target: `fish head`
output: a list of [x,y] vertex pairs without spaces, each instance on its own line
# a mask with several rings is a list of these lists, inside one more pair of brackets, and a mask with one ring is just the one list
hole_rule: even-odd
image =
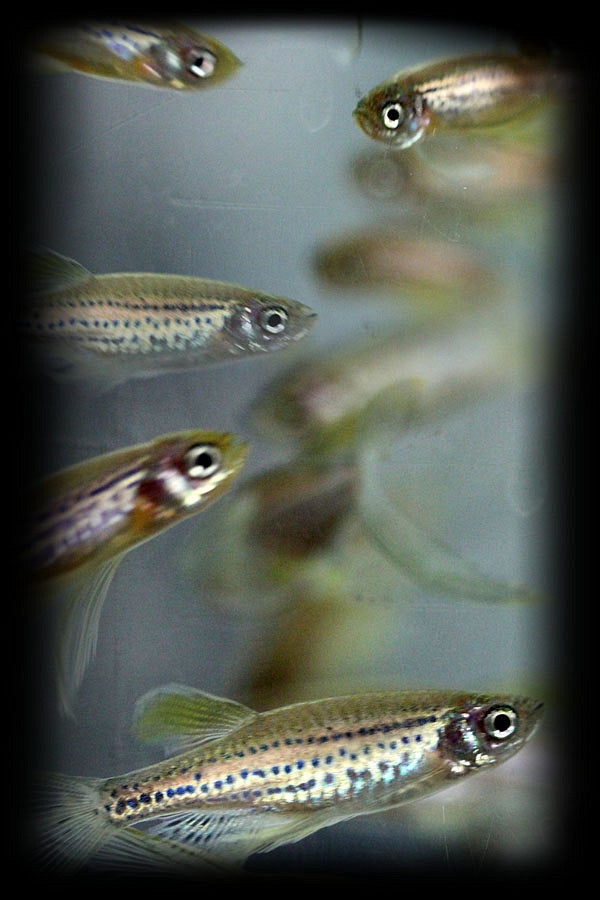
[[461,775],[506,760],[517,752],[533,735],[541,721],[543,705],[540,701],[524,697],[505,697],[479,696],[452,709],[440,737],[440,753],[449,766],[451,775]]
[[392,86],[380,86],[361,99],[354,110],[353,115],[358,125],[368,137],[391,145],[396,149],[406,149],[420,139],[429,128],[432,122],[432,116],[422,95],[415,91],[399,92]]
[[182,26],[165,32],[163,38],[152,45],[148,54],[150,62],[141,60],[149,67],[160,84],[174,88],[188,90],[198,89],[223,80],[233,74],[242,64],[230,49],[217,40]]
[[297,301],[283,298],[257,294],[249,297],[244,297],[237,305],[225,324],[224,333],[231,353],[258,352],[269,352],[284,348],[291,342],[299,340],[307,335],[316,321],[317,315],[311,308]]
[[139,485],[135,513],[137,524],[143,529],[145,525],[150,529],[171,519],[175,520],[192,515],[219,497],[228,489],[243,467],[247,453],[247,445],[226,433],[203,431],[191,431],[162,438],[155,443],[144,477]]

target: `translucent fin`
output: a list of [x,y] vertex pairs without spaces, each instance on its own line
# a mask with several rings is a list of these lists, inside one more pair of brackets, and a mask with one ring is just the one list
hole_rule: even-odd
[[120,873],[135,873],[157,875],[204,876],[208,874],[217,876],[230,874],[231,867],[209,855],[199,848],[176,842],[133,828],[119,830],[98,852],[94,864],[94,868],[116,870]]
[[46,248],[37,248],[33,250],[28,250],[25,255],[24,283],[27,287],[28,292],[39,293],[52,291],[84,284],[95,276],[75,260],[63,256]]
[[[400,566],[403,573],[424,589],[465,600],[488,602],[530,601],[539,598],[532,590],[525,586],[495,579],[484,574],[475,563],[465,559],[453,548],[435,536],[428,528],[424,528],[403,508],[401,500],[393,496],[385,479],[381,477],[381,462],[391,450],[394,441],[398,439],[398,424],[394,419],[394,391],[385,391],[371,403],[361,427],[361,438],[358,451],[361,475],[358,499],[358,509],[368,532],[388,558]],[[404,402],[404,394],[400,393],[400,407]]]
[[184,685],[170,684],[157,688],[145,694],[137,701],[134,713],[133,731],[140,740],[146,743],[166,742],[170,752],[176,753],[191,749],[207,741],[221,737],[256,719],[258,713],[235,701],[214,696]]
[[73,716],[72,705],[87,668],[95,653],[101,612],[110,585],[124,554],[120,554],[99,566],[91,573],[84,567],[73,583],[67,587],[62,597],[62,608],[59,612],[57,625],[56,674],[59,708],[62,714]]
[[241,865],[252,853],[269,851],[284,844],[298,841],[319,829],[345,818],[333,809],[288,812],[251,808],[240,808],[207,812],[189,812],[165,819],[150,828],[150,833],[158,837],[204,850],[224,865]]
[[34,782],[31,797],[33,813],[26,829],[25,840],[31,852],[32,861],[43,868],[66,873],[75,871],[86,863],[110,837],[113,828],[107,820],[98,815],[99,787],[102,780],[56,774],[40,775]]

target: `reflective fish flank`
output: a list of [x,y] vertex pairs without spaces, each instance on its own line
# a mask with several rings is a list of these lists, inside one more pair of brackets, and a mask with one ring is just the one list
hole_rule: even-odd
[[45,60],[49,69],[70,70],[94,77],[135,83],[153,87],[180,90],[198,90],[222,81],[235,73],[242,63],[227,46],[194,28],[177,22],[154,22],[132,23],[116,21],[87,21],[48,28],[35,34],[29,43],[31,51]]
[[51,251],[41,250],[27,254],[25,278],[28,292],[22,315],[18,322],[19,333],[32,349],[33,360],[59,378],[93,375],[110,383],[132,377],[206,365],[253,354],[283,349],[308,334],[316,318],[314,311],[302,303],[232,284],[189,276],[148,273],[125,273],[94,275],[78,263]]
[[227,490],[243,467],[247,446],[227,434],[205,431],[190,431],[161,436],[150,442],[116,451],[78,464],[53,475],[36,485],[25,503],[27,512],[23,530],[24,542],[19,562],[23,577],[32,587],[57,593],[64,604],[59,629],[59,697],[63,711],[69,711],[72,699],[94,650],[102,605],[112,578],[124,555],[134,547],[205,508]]
[[402,70],[372,89],[359,101],[353,113],[356,123],[372,139],[385,142],[397,149],[408,148],[423,137],[439,130],[459,130],[492,126],[511,121],[538,108],[541,102],[550,96],[561,83],[561,77],[555,68],[550,66],[545,57],[507,55],[485,55],[441,60],[416,69]]
[[[42,786],[46,801],[33,840],[45,864],[69,870],[79,868],[100,850],[107,860],[134,856],[140,868],[180,868],[201,871],[211,866],[240,866],[249,855],[301,839],[319,829],[359,815],[385,810],[449,787],[456,779],[495,766],[513,756],[535,732],[542,715],[542,704],[534,699],[453,692],[378,692],[303,702],[260,713],[231,700],[215,697],[184,686],[169,685],[146,694],[136,706],[135,731],[142,740],[167,740],[177,749],[178,755],[136,771],[107,780],[54,775]],[[155,818],[148,833],[138,827]]]

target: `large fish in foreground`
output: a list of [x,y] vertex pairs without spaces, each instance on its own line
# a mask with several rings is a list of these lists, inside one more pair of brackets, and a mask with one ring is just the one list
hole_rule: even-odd
[[206,431],[188,431],[161,436],[150,442],[118,450],[67,468],[36,484],[25,502],[24,543],[19,561],[21,573],[33,596],[47,591],[59,597],[63,605],[58,629],[57,674],[60,706],[63,712],[70,712],[72,701],[95,647],[102,605],[114,574],[125,554],[134,547],[204,509],[228,489],[244,465],[247,447],[228,434]]
[[242,64],[229,48],[217,40],[202,33],[190,26],[176,22],[130,22],[113,20],[74,22],[51,26],[33,33],[28,42],[29,49],[43,60],[48,70],[73,71],[94,77],[178,90],[197,90],[225,80],[237,71]]
[[[240,866],[251,853],[270,850],[351,817],[386,810],[449,787],[459,779],[499,764],[517,753],[536,730],[542,714],[542,703],[529,698],[432,691],[367,693],[298,703],[263,712],[183,686],[171,685],[147,693],[136,706],[135,729],[141,740],[167,740],[178,751],[175,756],[136,771],[108,779],[52,775],[40,785],[46,803],[33,833],[34,848],[46,865],[69,871],[81,867],[98,852],[117,869],[175,868],[204,875],[209,868]],[[143,826],[153,819],[149,832]]]
[[123,273],[95,275],[78,263],[49,250],[42,249],[26,253],[24,274],[26,297],[18,322],[18,332],[32,351],[32,361],[57,377],[89,375],[110,384],[132,377],[193,368],[284,348],[308,334],[316,319],[314,311],[298,301],[274,296],[237,285],[190,276],[148,273]]

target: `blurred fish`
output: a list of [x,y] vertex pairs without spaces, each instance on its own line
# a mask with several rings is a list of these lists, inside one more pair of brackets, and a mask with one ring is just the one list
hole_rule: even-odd
[[263,712],[174,683],[147,693],[136,705],[134,730],[143,741],[166,741],[176,755],[142,769],[108,779],[52,775],[39,787],[46,800],[33,826],[33,847],[44,865],[72,872],[98,854],[117,867],[173,869],[199,875],[214,867],[240,867],[251,853],[268,851],[355,816],[383,811],[447,788],[459,779],[490,769],[513,757],[533,735],[542,719],[542,702],[524,697],[434,691],[365,693],[303,702]]
[[445,312],[489,302],[494,296],[497,287],[492,269],[484,264],[480,253],[454,242],[415,236],[406,229],[380,226],[356,231],[328,240],[317,249],[314,262],[316,273],[326,284],[344,289],[385,288],[393,290],[401,299],[425,309]]
[[369,138],[386,143],[395,149],[406,149],[425,136],[441,131],[459,131],[482,128],[508,122],[530,113],[564,84],[560,73],[545,57],[513,54],[479,55],[439,60],[419,68],[402,70],[369,91],[359,102],[353,112],[354,120]]
[[[356,503],[359,514],[370,536],[389,559],[396,562],[402,572],[428,592],[465,601],[497,603],[538,601],[541,593],[514,581],[514,577],[496,578],[485,572],[485,560],[474,562],[456,549],[460,544],[457,510],[458,497],[465,492],[465,479],[454,462],[456,457],[464,458],[468,453],[460,444],[459,436],[452,442],[446,426],[445,435],[442,482],[446,485],[456,482],[458,490],[444,494],[446,503],[438,499],[435,508],[440,521],[432,522],[431,506],[420,498],[432,499],[440,495],[433,469],[427,467],[427,456],[422,449],[413,453],[399,439],[404,433],[398,427],[395,388],[390,388],[373,399],[364,415],[356,453],[358,468]],[[486,455],[484,445],[477,445],[482,472],[491,480],[493,459]],[[444,517],[449,520],[450,542],[439,537]],[[467,479],[476,481],[477,474],[472,459],[467,466]],[[490,411],[488,421],[501,414],[502,408],[495,404]],[[435,443],[435,436],[426,432],[422,441],[430,445]],[[456,431],[469,432],[464,420],[459,420]],[[479,488],[480,505],[485,505],[485,488]],[[495,533],[495,540],[500,542],[503,536],[499,528]],[[400,467],[390,464],[396,458],[402,461]],[[495,523],[504,521],[499,512]],[[418,458],[418,474],[413,473]],[[397,457],[392,453],[395,446],[398,451]]]
[[25,267],[26,302],[18,325],[19,333],[33,350],[32,361],[45,367],[58,378],[85,376],[95,377],[109,385],[128,378],[196,367],[281,349],[304,337],[313,326],[316,315],[310,308],[294,300],[273,296],[232,284],[179,275],[140,273],[94,275],[78,263],[47,249],[26,254]]
[[154,87],[181,90],[195,90],[213,85],[230,77],[242,64],[230,49],[217,40],[202,33],[190,26],[175,22],[86,21],[61,24],[33,33],[29,40],[29,49],[44,61],[44,67],[51,71],[74,71],[93,77],[130,82]]
[[352,176],[366,195],[393,204],[395,209],[401,204],[421,210],[425,202],[430,213],[433,204],[445,204],[449,215],[456,214],[456,201],[460,202],[461,208],[477,208],[477,224],[481,224],[483,213],[490,211],[496,224],[499,207],[507,206],[513,223],[515,202],[522,206],[524,200],[534,197],[552,185],[560,174],[558,147],[553,135],[547,135],[541,143],[508,143],[482,139],[461,141],[459,148],[447,134],[421,148],[408,149],[400,155],[373,148],[355,160],[352,167]]
[[287,613],[289,606],[301,603],[314,605],[335,603],[345,607],[344,615],[351,616],[347,606],[361,605],[365,609],[381,608],[391,604],[397,610],[400,603],[415,593],[414,587],[376,545],[357,515],[358,467],[351,459],[307,459],[303,452],[278,469],[270,469],[246,481],[236,492],[235,501],[222,503],[216,515],[218,541],[203,533],[193,535],[182,557],[182,566],[189,580],[201,589],[204,602],[210,600],[238,615],[259,616]]
[[506,333],[506,326],[490,317],[471,315],[467,321],[459,321],[451,327],[420,326],[378,339],[364,340],[325,355],[302,361],[266,390],[258,400],[254,410],[256,423],[268,431],[300,441],[316,452],[329,452],[351,447],[358,435],[361,417],[370,401],[386,388],[395,387],[397,427],[408,429],[429,418],[441,417],[450,410],[498,389],[518,377],[537,378],[540,363],[538,346],[526,335],[512,336]]
[[208,431],[190,431],[161,436],[150,442],[108,453],[63,470],[36,484],[26,502],[27,516],[24,525],[24,544],[19,561],[23,580],[32,587],[33,597],[45,590],[60,597],[63,604],[60,617],[57,678],[60,708],[67,713],[95,648],[101,609],[113,576],[124,555],[134,547],[204,509],[228,489],[243,467],[247,451],[246,445],[227,434]]

